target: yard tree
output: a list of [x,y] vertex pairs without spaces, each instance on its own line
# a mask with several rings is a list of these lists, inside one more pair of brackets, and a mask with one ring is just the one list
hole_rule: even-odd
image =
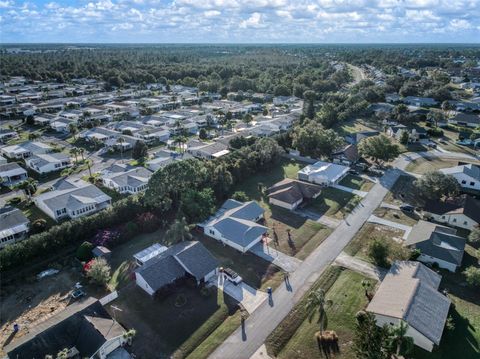
[[390,359],[391,351],[387,345],[387,341],[389,333],[388,327],[386,326],[381,327],[377,326],[374,314],[363,311],[359,311],[356,315],[355,331],[353,341],[353,349],[358,359]]
[[29,177],[24,181],[23,181],[16,185],[16,188],[23,190],[29,201],[30,201],[33,194],[37,191],[38,181],[37,181],[30,177]]
[[400,323],[393,327],[389,328],[388,341],[390,345],[391,351],[396,353],[397,357],[401,355],[405,356],[409,355],[412,351],[414,347],[414,343],[413,338],[406,335],[408,330],[408,324],[401,320]]
[[324,127],[329,128],[333,126],[338,120],[338,115],[337,106],[331,102],[327,102],[322,106],[320,110],[316,115],[316,120],[324,126]]
[[408,112],[409,114],[408,107],[404,104],[398,104],[393,110],[393,114],[395,119],[400,123],[406,123],[408,118]]
[[410,138],[409,135],[408,131],[402,131],[399,142],[404,145],[408,145],[409,139]]
[[375,264],[384,267],[388,267],[388,258],[390,250],[388,243],[384,239],[376,238],[369,244],[367,252],[369,257],[373,260]]
[[105,285],[110,280],[111,274],[111,268],[107,262],[104,258],[99,257],[94,259],[93,260],[90,266],[87,270],[86,274],[92,283],[100,285]]
[[395,159],[399,154],[399,149],[398,145],[394,144],[389,138],[384,135],[380,135],[362,139],[358,145],[358,149],[361,155],[367,158],[373,159],[375,162],[384,161],[389,161]]
[[316,94],[313,90],[308,90],[303,93],[304,102],[305,100],[304,107],[304,114],[307,118],[312,119],[314,118],[315,114],[315,109],[314,102],[316,98]]
[[215,209],[215,200],[213,190],[210,188],[206,188],[200,191],[193,189],[189,189],[182,193],[181,202],[181,210],[184,215],[189,223],[200,222],[204,220],[209,216],[214,213]]
[[292,136],[292,146],[300,151],[301,155],[308,155],[317,158],[324,157],[328,157],[337,149],[342,145],[343,141],[336,133],[333,129],[325,129],[324,127],[313,121],[309,121],[301,126],[296,126],[293,131]]
[[327,299],[326,298],[325,291],[319,287],[319,289],[310,291],[307,296],[305,304],[305,309],[309,316],[308,317],[310,323],[316,314],[318,315],[318,319],[320,335],[326,328],[328,323],[326,311],[326,307],[332,305],[332,301]]
[[185,218],[184,217],[175,220],[169,227],[165,234],[165,239],[169,244],[173,244],[189,240],[192,238],[192,235],[189,228]]
[[460,189],[459,184],[453,176],[444,174],[438,171],[431,171],[426,173],[420,178],[414,181],[414,185],[418,193],[422,198],[430,200],[439,200],[446,197],[450,197],[454,196],[458,194]]
[[249,201],[249,197],[247,196],[245,192],[241,191],[237,191],[233,193],[231,197],[233,199],[241,202],[245,202]]
[[435,111],[431,110],[427,115],[427,120],[432,123],[433,123],[435,127],[438,127],[438,123],[441,122],[445,121],[445,117],[443,113],[439,111]]
[[233,183],[232,175],[224,164],[220,164],[215,166],[214,170],[210,174],[210,180],[208,184],[213,188],[215,195],[217,199],[223,199],[228,193]]
[[207,132],[205,128],[201,128],[199,132],[199,138],[203,140],[207,139],[208,137],[208,136]]
[[146,158],[148,155],[148,147],[145,143],[144,141],[137,141],[134,146],[132,152],[132,158],[139,160]]
[[470,233],[468,238],[471,243],[480,243],[480,226],[475,226]]
[[466,281],[469,286],[476,287],[480,287],[480,268],[475,267],[473,266],[469,266],[468,268],[464,270],[463,274],[465,275]]
[[280,160],[283,150],[274,139],[270,138],[261,138],[252,145],[249,152],[253,151],[258,154],[258,164],[259,168],[267,168],[272,166]]

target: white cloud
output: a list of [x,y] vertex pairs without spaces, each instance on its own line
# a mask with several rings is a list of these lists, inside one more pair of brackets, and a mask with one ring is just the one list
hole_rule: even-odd
[[14,4],[14,2],[10,0],[6,0],[4,1],[0,1],[0,8],[8,8],[13,6]]
[[251,15],[248,19],[244,20],[240,23],[240,27],[243,28],[258,28],[263,26],[261,22],[263,17],[261,13],[256,12],[252,14]]
[[203,15],[208,18],[209,17],[215,17],[221,15],[221,12],[217,10],[207,10],[209,11],[205,11],[204,10]]

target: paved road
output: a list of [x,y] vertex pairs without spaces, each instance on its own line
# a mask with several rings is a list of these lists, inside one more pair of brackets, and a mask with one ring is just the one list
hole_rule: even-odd
[[357,258],[348,255],[343,251],[335,260],[334,264],[342,267],[347,268],[379,281],[383,280],[387,272],[386,268],[382,268]]
[[245,359],[250,358],[264,342],[267,337],[290,311],[320,276],[325,269],[331,264],[367,220],[375,209],[380,205],[384,197],[400,175],[400,170],[389,170],[355,209],[320,246],[316,248],[297,270],[290,277],[290,287],[281,286],[275,290],[271,299],[258,307],[246,321],[244,327],[239,328],[211,354],[210,358],[228,359]]

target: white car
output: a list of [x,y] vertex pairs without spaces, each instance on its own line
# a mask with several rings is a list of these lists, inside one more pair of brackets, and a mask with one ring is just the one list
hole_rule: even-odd
[[239,276],[236,272],[229,268],[225,268],[223,271],[224,274],[227,279],[235,285],[236,285],[240,284],[243,280],[241,276]]
[[56,274],[59,273],[59,270],[53,269],[48,269],[44,271],[43,271],[37,275],[37,279],[41,279],[45,277],[51,276]]

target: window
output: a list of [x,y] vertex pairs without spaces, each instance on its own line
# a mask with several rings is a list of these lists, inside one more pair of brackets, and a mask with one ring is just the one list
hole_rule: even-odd
[[470,185],[473,186],[475,185],[475,182],[471,181],[473,182],[470,182]]
[[444,215],[440,218],[445,219],[445,215]]
[[453,218],[453,221],[454,223],[458,221],[457,220],[456,218]]
[[462,184],[466,184],[466,180],[462,180],[461,182]]
[[466,221],[464,221],[463,224],[466,225],[469,223]]

